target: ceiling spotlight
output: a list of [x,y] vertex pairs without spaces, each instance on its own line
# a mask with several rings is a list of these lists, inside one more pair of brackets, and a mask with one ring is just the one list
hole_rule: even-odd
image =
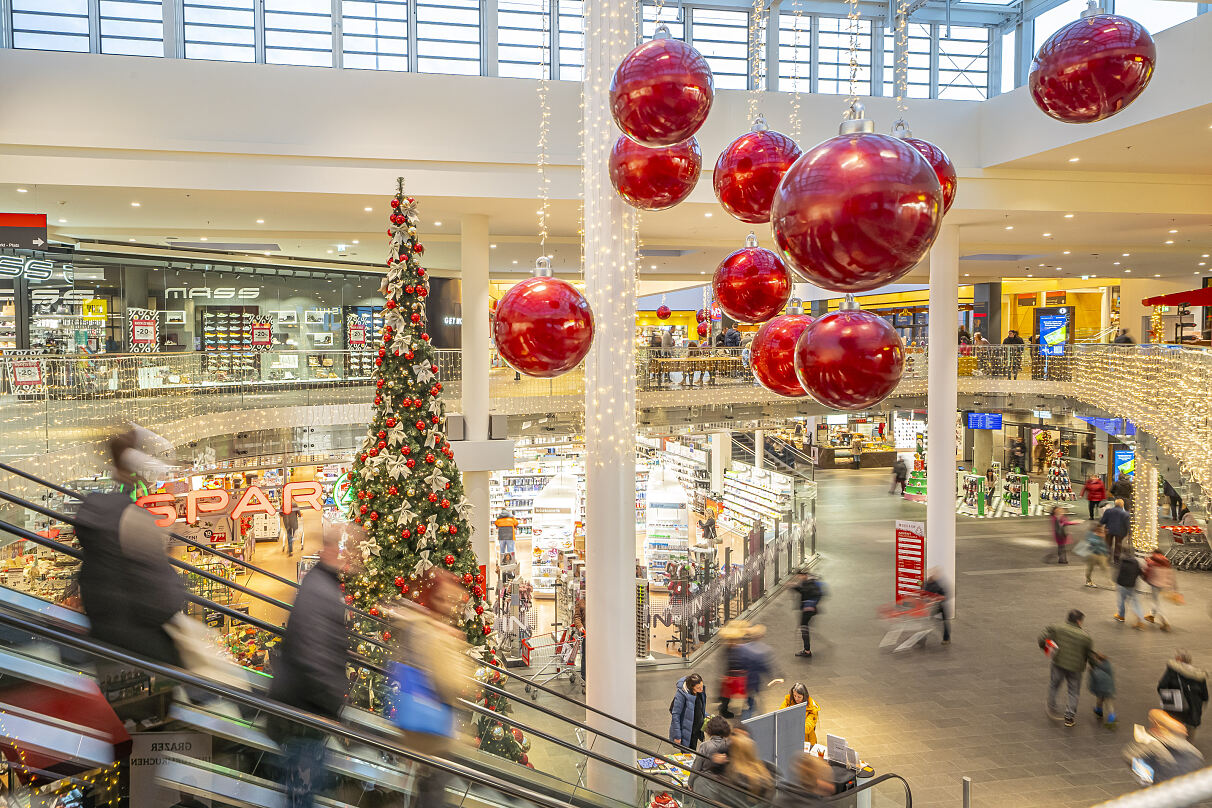
[[131,207],[141,207],[141,203],[136,201],[132,201],[130,204]]
[[1130,269],[1124,269],[1126,270],[1122,270],[1126,273],[1130,273],[1133,271]]
[[1206,258],[1212,257],[1212,255],[1208,254],[1202,254],[1201,257]]
[[1123,252],[1122,257],[1129,257],[1130,255],[1130,253],[1124,253]]
[[1064,256],[1065,255],[1068,255],[1072,253],[1070,252],[1072,251],[1067,250],[1063,251]]
[[134,238],[129,238],[128,241],[132,243],[136,241],[136,239]]
[[1171,245],[1175,243],[1174,240],[1166,240],[1164,243],[1164,244],[1169,245]]
[[491,244],[490,245],[490,249],[495,249],[497,248],[497,244],[493,243]]
[[515,265],[519,263],[518,260],[514,260],[512,263]]
[[327,254],[333,254],[334,251],[332,249],[328,249],[330,250],[327,250]]
[[1170,229],[1168,232],[1171,234],[1175,234],[1179,231],[1176,229]]
[[1010,225],[1009,225],[1005,227],[1005,230],[1010,231],[1014,229],[1014,226]]
[[15,190],[19,193],[27,193],[29,189],[23,188],[18,188]]
[[59,218],[58,221],[59,223],[63,224],[67,223],[67,220],[63,218]]
[[705,218],[710,218],[714,215],[713,214],[712,212],[707,212],[703,214]]
[[439,227],[443,225],[441,221],[434,221],[433,224],[435,227]]
[[271,253],[268,251],[264,252],[263,255],[267,257],[270,256]]
[[1097,277],[1097,274],[1091,274],[1090,277]]
[[1089,276],[1084,274],[1080,276],[1082,280],[1085,280],[1089,278]]
[[1052,237],[1052,234],[1050,233],[1042,233],[1043,237],[1048,238]]
[[1073,213],[1069,213],[1064,215],[1064,218],[1069,219],[1074,218],[1074,214]]
[[964,273],[964,277],[970,277],[970,273]]
[[654,270],[658,267],[654,264],[653,264],[649,266],[651,270]]
[[1159,278],[1162,276],[1159,274],[1155,274],[1154,276],[1155,278]]
[[199,238],[202,241],[207,241],[208,239],[209,238],[204,236]]
[[1027,274],[1027,277],[1033,277],[1033,274]]
[[262,219],[257,219],[256,222],[258,224],[264,224],[266,220]]
[[1054,268],[1058,271],[1062,271],[1063,269],[1063,267],[1056,266],[1058,267]]
[[366,212],[372,212],[374,208],[370,207],[365,207],[364,210]]
[[1080,161],[1080,157],[1069,157],[1068,162],[1072,163],[1076,163]]
[[1114,266],[1118,266],[1122,263],[1117,261],[1112,263]]

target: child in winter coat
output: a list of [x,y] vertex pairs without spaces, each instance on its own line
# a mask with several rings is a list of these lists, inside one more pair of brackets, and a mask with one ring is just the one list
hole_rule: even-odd
[[1088,687],[1097,700],[1094,713],[1104,724],[1108,729],[1115,729],[1117,725],[1113,699],[1115,694],[1114,673],[1108,658],[1102,654],[1094,653],[1094,660],[1090,663]]

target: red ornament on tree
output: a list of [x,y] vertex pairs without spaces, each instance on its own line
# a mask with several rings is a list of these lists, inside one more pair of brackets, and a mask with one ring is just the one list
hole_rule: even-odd
[[449,567],[453,565],[455,560],[455,556],[451,554],[447,554],[444,559],[445,564]]
[[958,181],[956,169],[950,159],[942,149],[930,142],[915,138],[907,133],[903,139],[923,156],[935,172],[941,186],[943,197],[943,214],[950,210],[956,194]]
[[772,210],[772,231],[786,264],[808,281],[833,291],[862,292],[890,283],[905,274],[921,260],[935,240],[942,221],[942,190],[933,169],[913,147],[896,137],[873,133],[869,120],[846,120],[841,134],[814,147],[786,173],[775,194]]
[[656,313],[657,318],[661,320],[666,320],[671,316],[672,310],[667,305],[662,305],[657,308]]
[[476,605],[475,610],[476,614],[483,614],[484,609],[482,605]]
[[[548,378],[559,375],[576,366],[589,350],[594,334],[593,314],[584,296],[570,284],[545,274],[524,280],[510,288],[499,302],[494,323],[494,341],[501,356],[511,367],[529,376]],[[545,259],[539,259],[538,273],[550,273]]]
[[471,585],[473,582],[473,576],[469,573],[464,573],[462,577],[462,581],[464,585]]
[[421,431],[425,431],[425,422],[422,420],[418,420],[415,424],[416,428]]
[[708,313],[706,309],[700,309],[696,311],[695,315],[697,323],[704,323],[708,318]]
[[390,202],[390,206],[394,209],[398,208],[400,204],[400,199],[393,198]]
[[710,332],[710,324],[706,322],[700,322],[697,326],[696,330],[699,337],[707,337]]
[[1055,33],[1041,46],[1032,63],[1029,79],[1030,92],[1035,103],[1048,116],[1065,123],[1087,123],[1101,120],[1117,113],[1131,103],[1144,91],[1152,77],[1156,59],[1156,47],[1148,31],[1136,21],[1120,15],[1100,13],[1100,9],[1091,9]]
[[764,388],[785,397],[803,397],[805,393],[796,375],[794,360],[796,344],[802,333],[813,321],[810,316],[793,313],[778,316],[762,325],[751,343],[751,363],[754,376]]
[[700,175],[702,159],[698,142],[693,137],[670,146],[652,147],[643,146],[626,137],[619,137],[609,156],[609,174],[615,189],[629,205],[644,210],[662,210],[672,207],[686,198],[694,188]]
[[727,256],[716,269],[712,284],[714,295],[721,309],[733,319],[745,323],[764,322],[782,311],[788,302],[791,290],[790,272],[776,254],[769,250],[758,247],[756,238],[751,233],[746,242],[746,247]]
[[436,456],[431,453],[426,453],[425,459],[427,463],[432,464],[436,462]]
[[713,183],[716,196],[723,208],[735,218],[748,223],[762,223],[770,221],[771,206],[776,189],[784,174],[801,155],[801,150],[792,139],[780,133],[767,129],[763,119],[759,119],[753,130],[732,141],[719,155],[713,174]]
[[412,532],[406,528],[401,531],[401,538],[406,540],[411,538]]
[[655,38],[634,48],[617,67],[610,85],[611,111],[617,125],[632,140],[648,146],[665,146],[681,142],[693,135],[707,118],[714,96],[714,85],[711,69],[701,54],[687,43],[671,38],[665,25],[658,25]]
[[397,576],[394,580],[395,586],[399,588],[405,586],[405,579],[401,576]]
[[843,410],[861,410],[873,406],[888,396],[900,381],[904,364],[904,349],[900,338],[893,327],[879,315],[843,304],[840,310],[819,317],[800,335],[795,352],[796,374],[803,388],[817,401],[831,408]]
[[415,467],[416,461],[410,457],[406,462],[406,466],[411,469],[411,468]]
[[458,530],[457,526],[452,524],[448,529],[449,534],[454,535],[458,534]]
[[427,500],[432,503],[438,502],[437,494],[432,492],[427,495]]
[[369,518],[373,521],[377,521],[379,517],[377,513],[372,511],[369,515]]
[[449,508],[451,504],[448,499],[442,499],[439,504],[441,508],[445,509]]

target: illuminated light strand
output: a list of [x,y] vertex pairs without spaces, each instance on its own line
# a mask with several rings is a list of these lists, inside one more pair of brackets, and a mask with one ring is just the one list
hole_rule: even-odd
[[803,17],[802,0],[794,0],[793,5],[794,16],[793,31],[792,97],[789,121],[790,125],[790,133],[792,140],[798,143],[800,139],[802,125],[800,113],[801,96],[799,68],[800,62],[800,30]]
[[747,120],[751,123],[758,117],[759,100],[762,89],[763,67],[764,61],[761,57],[760,39],[761,35],[764,9],[763,0],[753,0],[753,6],[749,18],[748,51],[748,67],[749,89],[747,100]]
[[908,108],[906,99],[908,94],[908,35],[907,31],[909,14],[908,5],[908,0],[898,0],[895,36],[895,60],[893,74],[895,96],[898,119],[894,125],[894,129],[905,123]]
[[550,178],[548,173],[551,109],[549,96],[551,60],[553,51],[549,38],[551,33],[549,25],[550,10],[548,2],[544,2],[542,15],[543,23],[543,36],[541,50],[541,76],[537,88],[538,106],[539,110],[537,154],[538,191],[540,202],[538,214],[539,257],[547,256],[548,225],[550,208]]
[[847,108],[852,110],[858,99],[857,88],[858,56],[857,58],[859,43],[859,23],[858,0],[846,0],[847,6],[847,14],[849,34],[849,78]]

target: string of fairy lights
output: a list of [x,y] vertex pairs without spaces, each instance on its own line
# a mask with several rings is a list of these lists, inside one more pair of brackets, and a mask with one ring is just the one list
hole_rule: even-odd
[[894,46],[894,68],[893,73],[897,118],[894,128],[906,127],[908,84],[908,0],[898,0],[896,10]]
[[858,100],[858,84],[857,77],[859,65],[858,60],[860,20],[858,0],[846,0],[849,37],[848,55],[849,59],[849,71],[847,109],[853,109]]
[[802,0],[794,0],[793,5],[792,79],[792,94],[789,119],[790,138],[797,143],[800,139],[802,126],[800,113],[801,101],[800,75],[799,71],[800,61],[800,40],[803,17]]
[[756,120],[759,114],[759,100],[762,92],[765,60],[761,58],[760,42],[764,31],[764,22],[765,10],[763,0],[753,0],[753,6],[749,18],[748,51],[747,55],[749,92],[747,98],[747,120],[752,123]]
[[549,2],[544,2],[542,12],[541,74],[537,89],[538,115],[537,161],[539,208],[537,212],[538,220],[539,257],[547,256],[547,242],[549,234],[550,194],[550,179],[548,171],[551,121],[550,89],[551,71],[550,12]]

